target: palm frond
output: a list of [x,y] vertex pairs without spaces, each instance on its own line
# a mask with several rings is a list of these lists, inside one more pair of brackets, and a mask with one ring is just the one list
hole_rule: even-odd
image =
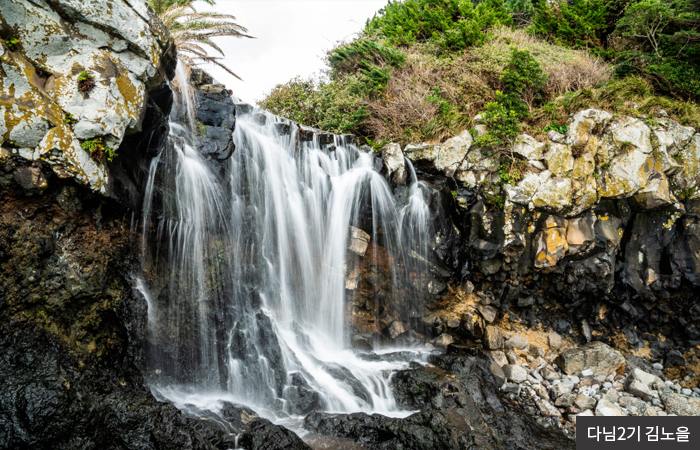
[[[211,39],[217,37],[241,37],[254,38],[247,34],[248,30],[235,22],[236,16],[215,12],[198,12],[193,5],[196,0],[148,0],[148,4],[156,13],[164,24],[169,28],[181,60],[187,65],[196,66],[205,63],[212,63],[223,69],[228,73],[239,79],[242,79],[222,62],[224,51]],[[200,0],[213,6],[215,0]],[[208,51],[214,51],[222,56],[211,56]]]

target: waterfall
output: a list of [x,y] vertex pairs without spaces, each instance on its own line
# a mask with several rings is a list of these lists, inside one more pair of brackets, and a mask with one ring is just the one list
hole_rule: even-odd
[[138,286],[148,301],[148,355],[149,377],[153,391],[180,406],[189,403],[209,405],[218,398],[243,403],[273,418],[303,415],[315,409],[343,412],[363,411],[399,414],[388,384],[390,374],[408,363],[371,358],[353,351],[349,341],[348,312],[356,291],[348,288],[348,279],[361,271],[387,269],[390,274],[383,283],[364,290],[363,295],[405,296],[398,311],[375,312],[407,324],[422,317],[422,295],[429,266],[429,202],[434,190],[413,175],[407,204],[398,208],[388,182],[375,169],[375,154],[358,149],[347,137],[310,134],[293,123],[262,111],[237,117],[234,135],[235,151],[229,160],[210,162],[197,151],[199,136],[192,129],[193,107],[182,70],[178,69],[179,90],[170,122],[170,133],[166,145],[152,162],[145,191],[142,237],[143,269]]

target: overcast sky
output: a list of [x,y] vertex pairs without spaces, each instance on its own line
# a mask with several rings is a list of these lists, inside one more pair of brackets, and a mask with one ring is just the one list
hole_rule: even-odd
[[[323,60],[325,52],[334,46],[336,42],[351,39],[363,28],[366,20],[387,4],[387,0],[217,0],[213,10],[236,16],[238,24],[247,28],[256,39],[238,38],[222,38],[219,42],[226,55],[226,64],[244,80],[238,80],[215,66],[205,67],[218,81],[224,83],[240,98],[251,103],[260,99],[277,84],[285,82],[297,75],[304,77],[318,73],[324,66]],[[199,2],[195,6],[202,11],[209,9],[206,4]]]

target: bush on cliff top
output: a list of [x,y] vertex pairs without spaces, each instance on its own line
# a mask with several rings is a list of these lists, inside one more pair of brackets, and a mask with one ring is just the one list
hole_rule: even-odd
[[380,36],[386,39],[390,44],[400,46],[409,46],[415,43],[433,42],[441,52],[446,53],[462,50],[475,45],[481,45],[486,41],[489,29],[501,25],[512,25],[512,17],[504,7],[502,0],[486,0],[475,6],[470,0],[406,0],[402,2],[391,1],[370,20],[365,28],[365,34],[369,36]]
[[[640,115],[642,110],[664,109],[684,124],[696,124],[697,105],[690,100],[698,89],[695,73],[700,57],[694,58],[694,18],[690,5],[700,5],[700,0],[681,0],[673,4],[679,15],[666,29],[674,33],[668,36],[658,31],[650,36],[665,42],[659,58],[649,58],[649,42],[637,42],[626,28],[628,22],[639,25],[640,19],[625,13],[628,4],[648,2],[671,4],[670,0],[580,0],[558,3],[523,0],[489,0],[474,4],[467,0],[408,0],[390,3],[370,19],[359,39],[338,46],[328,53],[329,72],[318,82],[306,83],[302,101],[294,101],[300,80],[277,86],[267,97],[259,102],[260,106],[305,124],[336,132],[357,134],[377,142],[392,141],[402,143],[442,140],[470,127],[472,118],[493,102],[503,104],[496,92],[505,92],[503,73],[512,56],[511,47],[528,52],[548,77],[537,91],[538,102],[522,98],[532,115],[517,114],[517,126],[506,125],[511,129],[521,127],[528,133],[537,134],[546,126],[564,123],[574,107],[598,107],[625,114]],[[644,78],[646,97],[632,95],[626,87],[636,85]],[[513,22],[530,28],[513,28]],[[620,91],[633,96],[622,99]],[[619,64],[620,58],[626,58],[626,64]],[[614,66],[618,78],[612,79]],[[672,57],[664,51],[675,50]],[[676,98],[657,97],[670,94]],[[497,112],[492,104],[488,111]],[[676,46],[683,44],[682,53]]]

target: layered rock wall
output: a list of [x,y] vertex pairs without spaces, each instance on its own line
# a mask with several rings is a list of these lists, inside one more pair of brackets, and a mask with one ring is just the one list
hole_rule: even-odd
[[[384,172],[399,194],[405,185],[395,182],[403,155],[410,159],[421,177],[441,189],[446,217],[436,218],[437,230],[434,242],[436,268],[452,272],[447,278],[436,269],[433,274],[439,278],[469,283],[468,293],[474,285],[486,302],[500,308],[502,314],[519,317],[532,325],[542,321],[566,331],[579,331],[583,320],[592,326],[594,337],[612,339],[613,330],[623,333],[633,346],[641,343],[640,333],[652,332],[670,337],[671,345],[694,345],[700,338],[700,309],[693,291],[700,281],[699,239],[700,189],[700,135],[692,128],[682,126],[662,114],[656,117],[615,117],[604,111],[584,110],[571,117],[566,135],[551,131],[546,139],[538,140],[524,134],[518,137],[512,150],[520,165],[521,179],[509,176],[498,155],[473,145],[474,138],[468,130],[441,144],[410,145],[402,149],[393,144],[382,150]],[[440,311],[444,304],[437,300],[431,310]],[[471,131],[486,132],[483,124]]]

